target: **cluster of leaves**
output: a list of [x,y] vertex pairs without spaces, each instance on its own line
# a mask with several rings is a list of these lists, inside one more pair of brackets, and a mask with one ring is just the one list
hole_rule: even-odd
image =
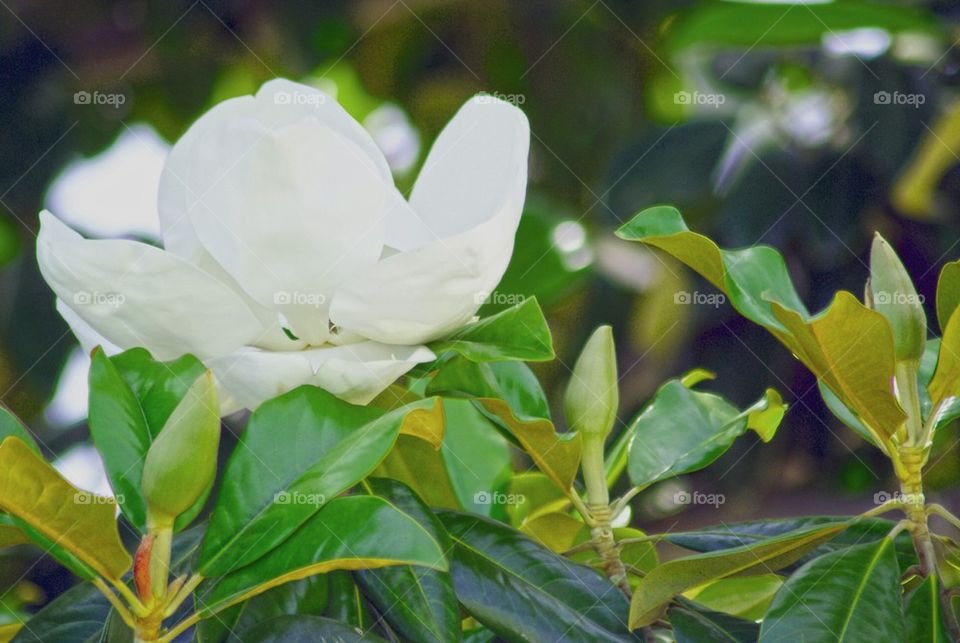
[[[551,337],[534,299],[472,325],[433,347],[441,357],[402,387],[394,386],[368,407],[353,406],[315,387],[302,387],[262,405],[251,416],[215,487],[177,518],[170,569],[180,584],[193,586],[192,601],[169,605],[167,640],[192,629],[197,640],[276,640],[295,632],[316,638],[365,636],[410,640],[487,640],[495,636],[511,640],[625,640],[633,637],[627,625],[628,598],[591,565],[595,562],[584,549],[591,531],[572,505],[581,453],[580,435],[555,430],[543,391],[524,361],[552,358]],[[96,350],[91,371],[90,427],[116,497],[102,498],[72,487],[45,462],[26,429],[11,415],[3,414],[0,487],[4,546],[33,541],[85,581],[50,604],[20,628],[14,640],[124,640],[133,635],[119,605],[136,590],[131,557],[118,529],[147,534],[147,506],[141,487],[144,458],[192,384],[206,369],[192,356],[161,364],[140,348],[110,358]],[[667,383],[630,429],[630,435],[651,432],[650,441],[623,440],[609,466],[612,480],[627,467],[634,482],[647,484],[708,465],[748,428],[770,438],[784,407],[772,391],[750,409],[738,410],[720,397],[689,389],[702,374]],[[524,450],[540,470],[510,474],[485,491],[494,498],[471,503],[462,501],[464,469],[482,466],[485,453],[459,454],[469,459],[451,467],[443,449],[456,421],[472,414],[478,427]],[[655,567],[658,557],[649,539],[637,529],[616,529],[634,585]],[[487,504],[494,518],[463,511]],[[512,504],[500,503],[499,496],[520,499]]]
[[[0,415],[0,546],[36,542],[83,581],[18,628],[13,640],[143,640],[142,620],[160,617],[159,641],[191,636],[200,641],[312,639],[462,640],[632,640],[642,637],[676,641],[898,640],[948,641],[960,548],[950,539],[925,533],[937,564],[925,558],[917,515],[899,523],[875,517],[891,509],[920,510],[924,530],[931,505],[895,500],[857,516],[825,516],[760,521],[687,532],[647,534],[633,527],[612,527],[635,495],[657,483],[707,467],[748,431],[765,442],[773,438],[787,409],[774,389],[743,409],[699,387],[713,375],[699,369],[664,384],[601,455],[601,475],[610,489],[626,474],[631,491],[603,508],[579,491],[590,466],[589,435],[556,429],[545,393],[526,362],[553,359],[552,339],[534,298],[470,325],[430,347],[440,356],[366,406],[353,406],[315,387],[300,387],[255,409],[216,480],[175,520],[169,591],[158,609],[145,609],[139,568],[119,530],[128,530],[145,543],[152,535],[143,463],[206,368],[191,355],[163,364],[139,348],[111,357],[95,350],[90,376],[90,428],[116,498],[102,498],[74,488],[48,465],[26,430],[11,414]],[[782,257],[769,246],[726,251],[687,229],[676,209],[660,206],[641,213],[619,235],[665,250],[685,262],[726,293],[736,310],[767,328],[815,373],[833,410],[890,457],[907,482],[918,464],[902,455],[911,444],[902,397],[895,388],[895,333],[885,315],[843,291],[821,316],[808,314],[789,280]],[[944,339],[928,345],[921,371],[923,425],[937,431],[953,416],[958,389],[957,267],[950,263],[942,275],[938,311],[946,321]],[[498,443],[528,455],[536,469],[485,468]],[[598,543],[608,530],[626,579],[609,579],[608,554]],[[694,553],[660,562],[655,544],[661,540]]]

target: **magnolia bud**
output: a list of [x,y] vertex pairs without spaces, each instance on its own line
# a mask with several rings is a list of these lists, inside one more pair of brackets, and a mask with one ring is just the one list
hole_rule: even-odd
[[213,481],[216,471],[218,445],[220,434],[219,406],[212,375],[209,371],[197,379],[172,413],[147,453],[141,481],[141,488],[147,503],[149,516],[156,522],[170,523],[193,505]]
[[565,397],[565,413],[569,426],[587,436],[598,436],[601,440],[608,435],[614,424],[619,404],[618,391],[618,375],[615,354],[615,348],[611,326],[604,325],[597,328],[588,340],[575,364]]
[[885,317],[889,323],[893,332],[896,361],[911,360],[919,360],[923,354],[926,340],[926,317],[918,295],[911,279],[899,258],[892,248],[880,235],[876,233],[871,249],[868,305]]

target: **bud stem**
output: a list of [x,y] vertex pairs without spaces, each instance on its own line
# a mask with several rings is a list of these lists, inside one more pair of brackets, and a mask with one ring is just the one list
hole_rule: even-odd
[[581,467],[587,492],[588,521],[591,527],[591,534],[594,548],[603,561],[604,573],[629,597],[631,592],[626,573],[626,569],[620,557],[620,547],[615,541],[611,524],[613,517],[606,480],[604,461],[604,436],[597,434],[583,433]]
[[924,447],[927,446],[917,442],[922,439],[923,431],[923,423],[921,415],[918,379],[919,364],[917,360],[902,360],[895,363],[895,377],[898,400],[907,416],[905,424],[907,434],[903,438],[902,444],[911,446]]

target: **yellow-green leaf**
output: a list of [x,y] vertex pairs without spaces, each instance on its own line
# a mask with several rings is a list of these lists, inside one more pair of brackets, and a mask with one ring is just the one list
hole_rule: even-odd
[[936,312],[941,331],[943,333],[953,313],[960,304],[960,260],[946,263],[939,274],[936,295]]
[[758,543],[672,560],[656,568],[643,578],[636,588],[631,603],[629,622],[631,629],[648,625],[660,617],[667,605],[674,596],[713,580],[738,575],[761,574],[769,573],[792,564],[805,554],[834,537],[850,525],[846,522],[837,522],[796,530]]
[[960,394],[960,311],[955,310],[946,324],[941,340],[939,353],[936,368],[927,389],[935,410],[940,403]]
[[864,306],[850,292],[840,291],[826,310],[813,318],[804,319],[800,314],[773,302],[774,313],[795,339],[795,355],[846,404],[877,436],[880,442],[889,444],[889,438],[899,430],[906,416],[893,394],[891,382],[894,376],[894,351],[892,334],[888,323],[882,315]]
[[21,440],[15,437],[7,437],[0,446],[0,508],[27,527],[29,533],[40,537],[51,545],[50,551],[83,577],[90,579],[96,574],[117,581],[131,566],[132,560],[120,540],[115,519],[116,505],[112,500],[81,491],[69,483],[52,467]]
[[[438,404],[432,409],[419,409],[407,414],[401,425],[400,434],[416,437],[429,443],[436,449],[440,449],[442,444],[445,430],[445,421],[442,404]],[[414,392],[397,384],[392,384],[372,401],[369,405],[389,412],[417,401],[424,398]]]
[[578,472],[581,454],[581,437],[578,433],[562,434],[557,432],[552,422],[544,418],[518,418],[512,411],[508,403],[499,399],[481,398],[475,401],[482,406],[483,410],[496,418],[509,429],[514,437],[535,462],[539,469],[565,491],[570,489]]

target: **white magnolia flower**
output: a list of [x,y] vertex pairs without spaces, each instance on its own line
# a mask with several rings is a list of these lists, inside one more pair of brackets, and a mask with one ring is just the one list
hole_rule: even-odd
[[57,306],[86,350],[101,344],[108,353],[141,345],[162,361],[192,352],[212,369],[230,402],[223,411],[249,407],[305,383],[318,385],[351,402],[366,403],[418,363],[435,357],[424,344],[449,334],[471,320],[479,305],[477,293],[493,291],[507,267],[525,196],[529,127],[521,110],[485,95],[468,101],[437,138],[408,201],[395,188],[387,162],[368,133],[329,96],[313,88],[283,80],[266,82],[256,95],[227,100],[203,115],[172,148],[160,180],[159,209],[164,249],[128,240],[86,240],[47,211],[42,212],[37,256],[43,276],[58,296]]

